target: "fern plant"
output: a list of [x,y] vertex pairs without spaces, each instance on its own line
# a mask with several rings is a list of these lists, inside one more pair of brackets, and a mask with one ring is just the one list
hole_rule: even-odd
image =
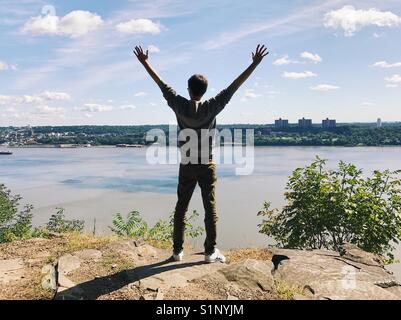
[[138,237],[145,237],[148,232],[148,226],[146,222],[142,219],[138,211],[131,211],[127,216],[126,221],[123,217],[121,213],[118,213],[114,216],[112,221],[113,227],[109,227],[113,232],[119,236]]
[[[172,243],[173,238],[174,220],[174,212],[170,214],[168,221],[161,219],[151,228],[148,227],[147,223],[143,220],[138,211],[133,211],[127,215],[127,219],[124,219],[120,212],[114,215],[112,222],[113,226],[109,227],[117,236],[137,237],[141,237],[146,240],[150,240],[167,243]],[[194,222],[198,217],[199,215],[195,209],[185,220],[185,236],[189,238],[196,238],[204,233],[204,228],[199,226],[194,226]]]

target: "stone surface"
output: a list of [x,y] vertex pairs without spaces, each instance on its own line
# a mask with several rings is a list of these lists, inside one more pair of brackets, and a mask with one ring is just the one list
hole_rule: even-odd
[[15,281],[19,280],[23,277],[25,273],[23,260],[19,258],[17,259],[0,260],[0,283],[8,283],[11,281]]
[[183,261],[175,262],[167,260],[163,262],[138,267],[131,270],[127,270],[126,273],[130,281],[134,282],[134,285],[143,289],[152,291],[165,290],[169,288],[182,288],[188,285],[188,282],[202,277],[208,274],[213,273],[220,269],[225,267],[227,265],[220,263],[208,264],[204,262],[204,255],[194,254],[192,255],[187,255]]
[[[176,263],[170,259],[171,251],[155,248],[139,240],[132,240],[109,244],[100,250],[87,249],[63,255],[56,263],[43,266],[48,255],[45,247],[41,259],[35,256],[22,259],[0,260],[0,288],[5,292],[10,288],[23,290],[26,285],[22,278],[29,281],[36,281],[37,271],[42,271],[41,279],[43,288],[54,291],[56,300],[66,300],[116,298],[120,297],[150,300],[164,300],[164,295],[175,298],[193,297],[197,299],[206,299],[217,296],[229,300],[274,297],[274,282],[281,282],[295,288],[295,300],[384,299],[401,299],[401,286],[379,258],[352,245],[345,245],[340,253],[326,250],[303,251],[299,250],[272,249],[272,259],[267,261],[249,259],[244,261],[228,264],[217,263],[211,264],[205,263],[203,254],[186,254],[184,260]],[[104,255],[118,253],[131,260],[135,267],[124,271],[116,270],[102,271],[102,251]],[[84,277],[74,277],[87,280],[75,283],[70,278],[71,272],[75,276],[80,275],[82,270]],[[119,265],[115,264],[114,269]]]
[[140,242],[140,240],[130,240],[126,241],[122,241],[114,243],[109,246],[114,250],[120,253],[121,255],[126,257],[131,260],[136,261],[146,259],[154,259],[159,257],[165,255],[165,251],[157,249],[145,243]]
[[322,250],[309,251],[278,249],[273,250],[273,255],[272,260],[275,267],[273,274],[275,278],[289,284],[295,285],[303,289],[305,297],[316,299],[329,299],[333,300],[344,299],[401,299],[401,295],[399,291],[400,286],[392,274],[385,269],[379,258],[354,246],[345,247],[341,255],[335,252]]
[[252,259],[247,259],[247,260],[230,265],[217,271],[222,274],[227,281],[236,283],[240,287],[251,289],[260,289],[264,291],[270,291],[274,283],[273,277],[271,273],[274,267],[272,261],[260,261]]
[[141,300],[155,300],[154,297],[154,295],[152,294],[145,294],[141,296],[140,299]]
[[141,246],[146,244],[145,240],[143,238],[139,238],[135,240],[133,240],[134,245],[137,247]]
[[84,250],[77,251],[71,254],[76,257],[77,257],[82,260],[99,260],[102,256],[102,252],[98,250],[92,249],[82,249]]
[[81,259],[76,256],[74,256],[71,254],[66,254],[59,258],[58,263],[58,273],[66,275],[75,270],[79,268],[81,264]]
[[63,291],[63,290],[71,288],[75,286],[76,286],[76,284],[63,274],[59,274],[58,281],[58,283],[61,288],[60,287],[59,291]]
[[53,291],[54,293],[56,292],[58,287],[57,282],[57,274],[56,265],[54,264],[45,264],[47,265],[43,266],[41,272],[43,276],[42,277],[41,284],[43,289]]
[[384,264],[382,260],[377,256],[375,254],[364,251],[355,245],[351,244],[345,244],[342,248],[341,256],[346,259],[352,261],[366,265],[371,266],[375,266],[384,267]]
[[157,294],[155,298],[155,300],[163,300],[164,298],[164,293],[163,289],[159,288]]

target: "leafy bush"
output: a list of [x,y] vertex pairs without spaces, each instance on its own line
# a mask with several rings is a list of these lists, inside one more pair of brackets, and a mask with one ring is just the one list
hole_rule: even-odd
[[138,211],[131,211],[127,216],[126,220],[122,217],[121,213],[117,213],[114,217],[112,221],[113,225],[110,229],[119,236],[138,237],[142,237],[147,233],[148,227],[145,221],[141,217]]
[[[120,236],[137,237],[142,237],[148,240],[153,240],[163,242],[172,242],[173,229],[174,223],[174,213],[171,214],[168,220],[160,220],[151,228],[149,228],[147,223],[143,220],[138,211],[133,211],[127,215],[126,221],[119,212],[113,217],[113,227],[109,227],[114,233]],[[194,221],[198,218],[199,214],[194,210],[191,215],[188,216],[185,222],[186,229],[185,236],[191,238],[195,238],[203,234],[204,230],[202,227],[194,226]]]
[[31,236],[32,213],[33,206],[29,205],[25,205],[23,209],[19,210],[20,205],[20,201],[22,197],[18,195],[11,195],[11,191],[6,188],[3,184],[0,184],[0,243],[5,242],[21,239],[27,238]]
[[354,165],[340,162],[336,170],[325,170],[326,161],[318,157],[311,165],[295,170],[287,183],[285,197],[288,203],[282,210],[270,209],[270,203],[265,201],[263,210],[257,215],[263,216],[265,220],[259,225],[259,232],[272,237],[283,247],[298,249],[317,249],[324,248],[339,251],[342,244],[347,242],[355,244],[367,251],[382,255],[391,261],[395,258],[391,253],[401,237],[401,182],[399,178],[400,171],[374,171],[372,177],[364,177],[362,170],[358,169]]
[[78,232],[82,232],[84,228],[84,224],[85,224],[83,220],[67,220],[65,217],[65,209],[61,208],[56,208],[57,212],[53,215],[50,217],[49,221],[46,226],[46,230],[52,232],[61,233]]

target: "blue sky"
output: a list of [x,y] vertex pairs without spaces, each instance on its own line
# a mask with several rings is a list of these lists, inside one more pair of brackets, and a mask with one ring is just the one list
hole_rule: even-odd
[[151,48],[150,60],[165,81],[183,95],[187,95],[186,80],[194,73],[201,73],[209,77],[209,89],[205,98],[211,97],[228,85],[250,63],[252,51],[258,43],[266,43],[271,53],[219,116],[218,123],[271,123],[278,117],[288,118],[292,122],[304,116],[318,122],[327,117],[343,122],[364,121],[374,122],[379,116],[385,121],[401,121],[401,0],[344,1],[340,0],[314,1],[299,0],[285,1],[193,0],[115,1],[84,1],[0,0],[0,125],[118,124],[123,125],[173,123],[174,115],[164,102],[158,88],[150,79],[132,54],[133,47],[138,44]]

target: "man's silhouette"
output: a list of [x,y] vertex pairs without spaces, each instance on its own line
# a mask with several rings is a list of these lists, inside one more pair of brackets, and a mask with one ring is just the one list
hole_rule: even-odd
[[[181,153],[181,162],[179,172],[178,191],[177,189],[178,200],[175,208],[173,242],[174,240],[173,257],[177,262],[183,259],[183,246],[185,230],[185,215],[196,184],[200,185],[205,213],[205,219],[206,239],[204,245],[206,262],[225,262],[225,258],[216,247],[216,231],[217,217],[215,189],[217,180],[216,173],[216,166],[213,160],[213,143],[204,143],[206,138],[208,141],[216,126],[216,117],[224,108],[238,89],[248,78],[268,53],[265,46],[258,45],[252,56],[253,61],[247,69],[225,89],[212,99],[205,101],[201,100],[207,89],[208,83],[206,77],[198,74],[192,76],[188,81],[189,100],[179,95],[170,87],[164,83],[148,61],[148,51],[144,52],[141,46],[135,47],[134,53],[161,90],[168,104],[175,113],[180,131],[192,130],[197,139],[195,147]],[[180,141],[181,152],[184,148],[187,141]]]

